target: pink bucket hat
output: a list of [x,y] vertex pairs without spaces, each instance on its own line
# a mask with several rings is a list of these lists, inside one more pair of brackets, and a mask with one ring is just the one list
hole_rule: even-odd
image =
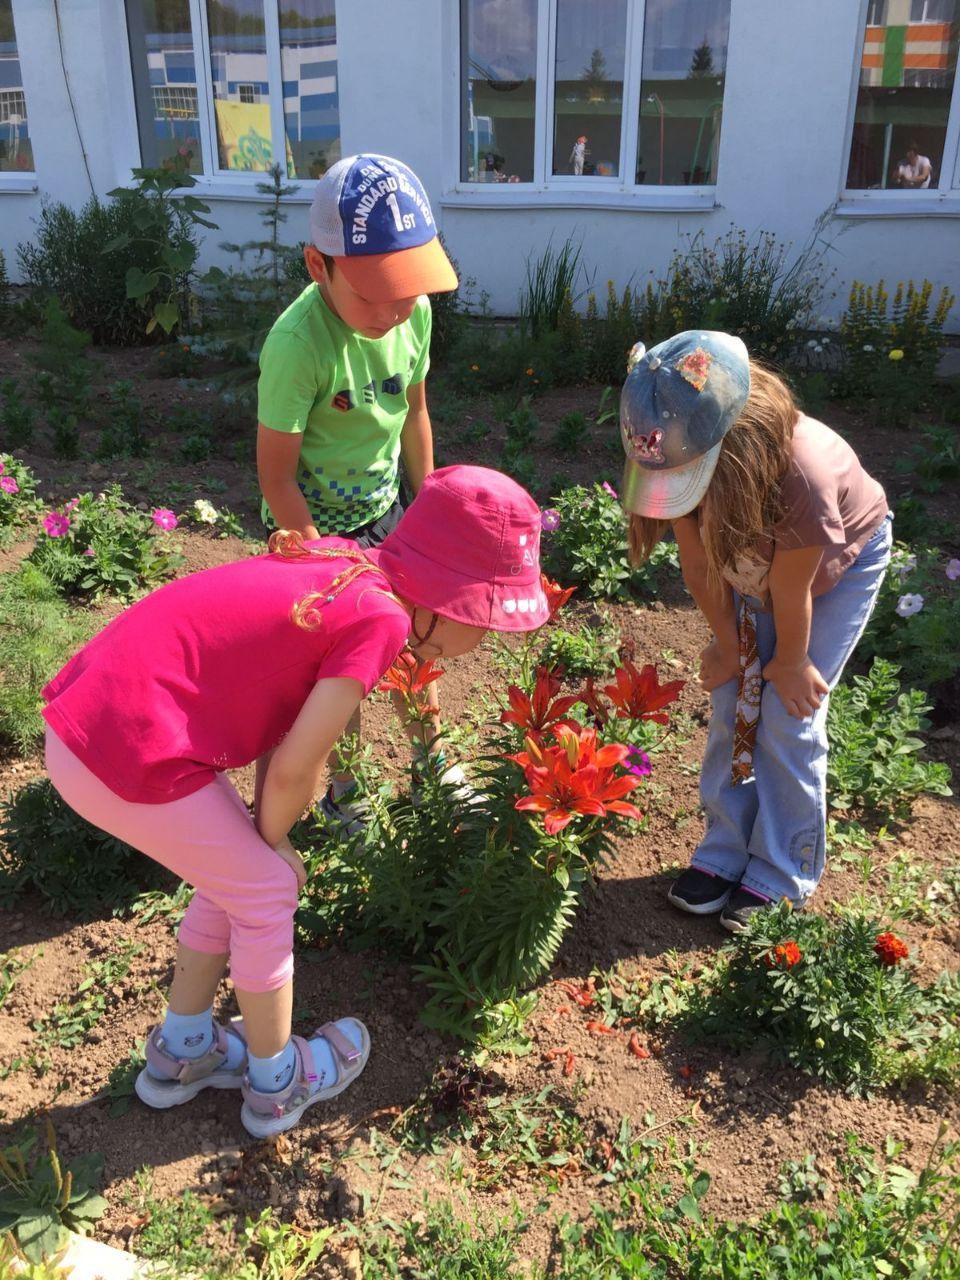
[[538,629],[550,616],[542,586],[539,560],[540,510],[533,498],[513,480],[496,470],[458,464],[429,474],[396,528],[380,546],[364,553],[382,570],[397,593],[413,603],[455,621],[492,630],[524,632]]

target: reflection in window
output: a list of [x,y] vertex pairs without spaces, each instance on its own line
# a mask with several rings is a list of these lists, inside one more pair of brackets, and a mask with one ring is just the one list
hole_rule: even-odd
[[13,22],[12,0],[0,0],[0,172],[32,172],[35,167],[29,131],[26,100],[22,85],[19,56]]
[[553,174],[618,177],[619,167],[626,29],[626,0],[558,0],[556,35]]
[[279,0],[284,116],[287,141],[287,167],[289,177],[318,178],[341,157],[339,113],[337,47],[334,0]]
[[148,167],[181,168],[193,173],[202,172],[202,151],[198,113],[198,90],[189,5],[185,0],[127,0],[126,9],[142,166]]
[[730,0],[647,0],[645,5],[639,141],[636,171],[636,182],[660,185],[714,185],[716,181],[729,27]]
[[943,163],[943,152],[956,69],[960,26],[960,0],[887,0],[885,25],[870,27],[865,31],[854,126],[846,185],[850,189],[902,188],[915,189],[936,188]]
[[462,115],[461,122],[462,149],[461,179],[468,182],[529,182],[533,179],[535,117],[537,36],[537,0],[461,0]]
[[207,19],[210,41],[210,65],[218,148],[218,164],[221,169],[260,172],[269,170],[274,162],[271,134],[269,70],[267,60],[263,0],[207,0]]

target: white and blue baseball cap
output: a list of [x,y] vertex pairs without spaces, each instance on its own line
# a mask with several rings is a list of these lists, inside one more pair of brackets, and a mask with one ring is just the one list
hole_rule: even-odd
[[333,258],[351,286],[369,302],[383,302],[457,289],[458,278],[439,240],[429,201],[420,181],[408,166],[396,159],[378,154],[361,154],[341,159],[324,174],[317,184],[310,211],[310,241],[321,252]]

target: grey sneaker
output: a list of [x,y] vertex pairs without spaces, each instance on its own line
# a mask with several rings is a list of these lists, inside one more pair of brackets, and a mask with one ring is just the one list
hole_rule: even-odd
[[740,885],[734,891],[720,916],[720,925],[731,933],[741,933],[747,928],[751,918],[758,912],[768,909],[774,905],[771,900]]
[[329,786],[318,807],[327,823],[341,834],[352,837],[362,831],[368,820],[367,807],[363,801],[346,799],[348,792],[338,801],[333,798],[332,786]]

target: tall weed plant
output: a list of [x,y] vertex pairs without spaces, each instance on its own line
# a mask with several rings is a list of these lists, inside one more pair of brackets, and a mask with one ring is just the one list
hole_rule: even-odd
[[528,257],[526,265],[526,279],[519,298],[520,328],[535,340],[543,334],[556,332],[568,297],[576,299],[575,284],[582,267],[582,247],[568,238],[558,250],[550,241],[540,258],[533,261]]
[[854,280],[840,327],[844,353],[844,361],[838,389],[842,394],[858,398],[890,400],[908,383],[901,397],[915,408],[929,398],[942,344],[943,329],[956,298],[946,286],[941,289],[935,303],[932,283],[925,279],[918,288],[912,280],[896,284],[892,302],[883,279],[874,286]]

